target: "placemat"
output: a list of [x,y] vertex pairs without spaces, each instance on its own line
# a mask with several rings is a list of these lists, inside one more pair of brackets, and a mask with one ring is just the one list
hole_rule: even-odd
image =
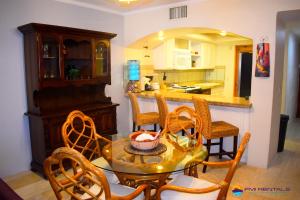
[[129,142],[128,144],[124,146],[124,149],[127,153],[139,155],[147,155],[145,156],[154,155],[158,155],[166,151],[167,149],[166,145],[161,143],[159,143],[157,147],[153,149],[149,150],[141,150],[134,148]]

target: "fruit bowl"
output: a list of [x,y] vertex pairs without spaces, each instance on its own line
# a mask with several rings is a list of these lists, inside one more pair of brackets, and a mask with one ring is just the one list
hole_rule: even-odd
[[159,136],[157,132],[143,131],[136,131],[138,132],[134,132],[129,135],[130,140],[130,144],[135,148],[141,150],[150,150],[156,148],[158,145],[160,140]]

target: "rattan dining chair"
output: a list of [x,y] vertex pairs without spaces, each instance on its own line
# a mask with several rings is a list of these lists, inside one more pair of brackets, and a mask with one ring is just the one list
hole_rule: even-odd
[[[159,124],[161,129],[164,129],[165,127],[166,119],[169,112],[168,106],[166,102],[166,100],[164,96],[158,93],[155,93],[155,96],[159,112]],[[180,122],[178,123],[184,124],[184,128],[186,129],[190,129],[193,128],[193,123],[190,119],[185,116],[179,116],[178,121]],[[184,131],[182,131],[182,134],[184,134]]]
[[[202,123],[201,119],[194,109],[184,105],[175,108],[172,112],[170,112],[166,115],[165,126],[161,133],[162,137],[165,137],[168,141],[170,143],[177,149],[184,153],[188,151],[192,151],[193,149],[198,147],[202,145],[202,139],[201,135],[202,131]],[[197,168],[198,163],[189,162],[191,164],[187,165],[185,171],[184,169],[184,174],[198,177],[198,173]],[[173,179],[180,174],[183,174],[181,171],[179,172],[172,173],[169,179]],[[183,116],[187,120],[181,120]],[[181,131],[184,134],[177,134]],[[196,137],[199,136],[201,137]]]
[[[144,198],[143,192],[148,193],[145,192],[148,187],[147,185],[141,185],[136,189],[121,185],[108,182],[106,177],[102,170],[96,167],[89,162],[82,154],[75,150],[67,147],[62,147],[55,150],[50,157],[47,158],[44,163],[44,170],[46,175],[55,194],[57,199],[85,199],[102,200],[106,199],[108,200],[121,199],[125,200],[136,199],[140,199],[140,200]],[[70,161],[77,168],[76,172],[68,169]]]
[[[201,135],[202,131],[202,123],[201,119],[197,113],[191,108],[187,106],[183,105],[174,109],[174,111],[169,113],[168,114],[166,118],[165,124],[165,128],[163,130],[161,134],[166,137],[171,144],[175,145],[175,147],[179,148],[184,151],[188,151],[192,148],[199,147],[197,146],[202,145],[202,139]],[[176,133],[181,130],[184,131],[184,135],[182,136]],[[180,120],[183,116],[187,118],[189,120]],[[192,125],[187,127],[187,123]],[[189,128],[192,127],[193,129]]]
[[129,96],[132,108],[133,126],[132,131],[135,132],[136,130],[136,125],[139,131],[143,125],[149,125],[153,124],[154,126],[154,131],[156,131],[156,126],[159,122],[159,113],[157,112],[149,112],[141,113],[137,98],[135,94],[131,92],[128,92],[128,96]]
[[202,164],[214,167],[229,167],[227,174],[224,180],[217,183],[213,183],[209,181],[203,179],[199,179],[191,176],[183,175],[176,176],[175,178],[166,185],[160,187],[157,193],[156,200],[180,200],[184,199],[193,200],[225,200],[227,195],[227,194],[231,181],[239,163],[250,137],[250,133],[245,133],[244,137],[243,137],[239,148],[236,156],[234,160],[219,162],[209,162],[203,161]]
[[[76,150],[86,157],[90,161],[100,157],[99,162],[104,162],[106,166],[110,164],[102,157],[101,149],[101,145],[105,145],[111,142],[111,141],[100,135],[96,132],[96,128],[93,120],[82,112],[78,110],[73,110],[68,116],[62,127],[61,132],[62,132],[62,136],[65,146]],[[105,169],[105,173],[108,178],[110,182],[119,183],[118,179],[114,173]]]
[[[221,159],[223,155],[227,155],[228,156],[232,159],[234,159],[237,152],[237,146],[238,140],[239,128],[235,126],[234,125],[224,121],[212,121],[208,103],[206,100],[199,97],[193,96],[192,98],[196,112],[198,113],[203,121],[203,135],[207,142],[205,145],[207,146],[208,153],[208,157],[206,159],[207,162],[209,158],[209,156],[218,155],[220,159]],[[224,150],[223,147],[223,138],[226,137],[233,137],[233,151],[229,152]],[[218,145],[219,147],[219,152],[215,153],[211,153],[210,150],[212,145]],[[207,172],[206,171],[207,166],[203,166],[203,173]],[[213,138],[214,139],[219,139],[219,142],[216,142],[212,143]]]

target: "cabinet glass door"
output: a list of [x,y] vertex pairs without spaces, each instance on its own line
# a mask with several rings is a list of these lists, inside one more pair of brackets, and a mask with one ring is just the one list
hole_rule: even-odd
[[103,76],[108,74],[108,63],[109,59],[108,48],[108,44],[104,41],[100,41],[96,43],[96,47],[95,49],[96,53],[95,60],[96,58],[95,65],[95,76],[98,77]]
[[91,40],[86,38],[75,37],[72,37],[68,38],[64,38],[63,43],[64,65],[64,79],[67,80],[85,80],[92,79],[92,49]]
[[40,73],[43,79],[59,79],[60,77],[59,57],[59,38],[54,35],[47,35],[43,34],[41,37],[41,66]]

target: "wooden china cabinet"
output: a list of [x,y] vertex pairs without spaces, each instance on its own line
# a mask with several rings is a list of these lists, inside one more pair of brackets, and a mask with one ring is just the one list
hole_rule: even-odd
[[106,84],[111,84],[110,47],[110,41],[116,34],[58,26],[30,23],[17,28],[24,34],[25,64],[28,112],[30,129],[32,156],[31,169],[43,173],[43,161],[51,154],[53,150],[63,145],[61,134],[61,127],[69,113],[73,110],[77,109],[92,117],[95,123],[98,134],[117,134],[116,117],[116,108],[117,104],[112,103],[110,97],[105,96],[105,88]]

